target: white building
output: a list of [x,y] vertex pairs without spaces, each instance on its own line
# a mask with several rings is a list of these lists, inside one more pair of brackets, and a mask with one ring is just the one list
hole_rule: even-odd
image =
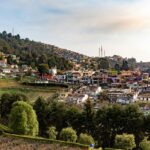
[[116,103],[115,102],[123,104],[133,103],[137,101],[138,99],[139,92],[132,91],[131,89],[110,89],[108,92],[108,96],[111,101],[112,102]]
[[85,103],[88,98],[88,95],[86,94],[72,94],[68,95],[68,96],[66,100],[67,103],[74,104],[80,104]]

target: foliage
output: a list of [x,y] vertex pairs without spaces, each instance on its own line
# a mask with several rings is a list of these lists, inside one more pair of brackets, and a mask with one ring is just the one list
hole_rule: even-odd
[[[20,57],[19,64],[19,65],[23,65],[25,64],[33,67],[34,68],[38,67],[39,64],[47,64],[50,68],[56,66],[58,69],[63,70],[69,70],[73,68],[73,65],[67,60],[65,58],[66,55],[76,54],[77,56],[82,57],[82,56],[76,53],[63,49],[61,49],[53,45],[48,45],[38,42],[32,41],[27,38],[25,39],[21,39],[19,34],[14,36],[9,33],[8,34],[5,30],[4,32],[0,33],[0,50],[5,53],[8,54],[14,54],[18,57]],[[13,64],[13,62],[11,58],[9,56],[9,64]],[[61,52],[60,54],[60,50],[62,50]]]
[[121,69],[119,64],[115,64],[115,67],[114,67],[116,71],[120,71]]
[[47,125],[46,121],[47,111],[47,106],[46,108],[47,104],[44,99],[43,97],[39,97],[35,102],[33,106],[34,109],[36,113],[39,124],[39,135],[45,135],[45,131],[47,130]]
[[101,69],[109,69],[109,60],[108,62],[107,58],[100,58],[98,61],[99,65],[98,63],[98,68]]
[[[74,127],[72,128],[76,130],[78,134],[80,134],[82,130],[82,127],[81,127],[83,123],[83,118],[82,120],[83,116],[81,110],[75,106],[70,106],[72,107],[69,107],[66,111],[64,118],[64,122],[65,126],[69,126]],[[79,127],[80,125],[80,129]]]
[[38,66],[38,70],[42,76],[42,74],[48,74],[49,72],[49,68],[48,64],[41,64]]
[[7,117],[8,113],[9,114],[12,107],[12,104],[17,101],[28,101],[28,98],[23,94],[18,94],[20,93],[13,94],[6,93],[2,94],[2,95],[0,99],[0,111],[1,117]]
[[46,120],[47,119],[48,126],[51,125],[56,127],[58,131],[59,132],[60,132],[62,128],[66,127],[64,123],[65,122],[64,117],[65,119],[66,110],[67,110],[65,105],[64,104],[64,103],[55,102],[55,98],[53,102],[52,100],[48,105],[47,111],[48,110],[47,116]]
[[5,132],[11,133],[12,131],[10,128],[2,124],[0,124],[0,131]]
[[124,60],[122,66],[122,70],[127,70],[125,71],[129,70],[128,61]]
[[116,134],[125,133],[131,133],[135,135],[135,140],[137,145],[143,138],[143,132],[144,116],[137,106],[135,105],[128,105],[124,107],[120,107],[120,106],[115,105],[113,106],[105,107],[97,111],[95,121],[96,119],[96,133],[95,137],[98,141],[99,145],[103,144],[101,145],[104,147],[113,147]]
[[90,135],[81,133],[78,140],[79,143],[88,145],[93,144],[95,144],[93,137]]
[[142,149],[140,150],[149,150],[150,148],[150,141],[144,140],[140,143],[139,147]]
[[93,108],[93,104],[90,99],[88,99],[85,104],[84,106],[83,115],[83,120],[84,118],[83,123],[85,126],[85,131],[90,134],[93,135],[95,126],[94,121],[94,114],[95,116]]
[[52,126],[50,127],[49,127],[47,132],[49,136],[50,139],[54,139],[55,140],[57,136],[57,134],[56,127]]
[[29,135],[35,136],[38,135],[38,123],[36,114],[32,107],[33,106],[31,106],[25,102],[21,101],[20,101],[13,103],[13,106],[11,110],[9,124],[10,128],[12,129],[14,133],[20,134]]
[[64,141],[72,142],[76,142],[77,138],[77,135],[75,130],[74,130],[70,127],[62,129],[61,133],[60,134],[60,139]]
[[[89,134],[96,140],[97,146],[108,147],[113,147],[115,143],[115,137],[117,134],[121,134],[125,133],[130,134],[134,134],[135,138],[136,145],[138,146],[141,141],[143,140],[145,134],[146,135],[150,135],[149,124],[150,126],[149,116],[144,116],[142,112],[140,111],[139,107],[134,104],[135,105],[129,105],[125,106],[115,105],[106,106],[101,108],[96,111],[93,109],[93,105],[91,101],[87,101],[87,102],[83,108],[84,109],[79,109],[81,108],[76,106],[72,106],[68,107],[66,104],[57,101],[57,97],[51,97],[51,99],[50,100],[46,100],[40,97],[34,104],[33,107],[37,114],[37,118],[39,122],[40,137],[41,136],[48,136],[47,131],[50,125],[51,126],[55,126],[58,132],[59,133],[64,128],[68,127],[72,127],[77,133],[77,135],[80,135],[80,133],[85,133]],[[62,137],[58,134],[57,138]],[[22,117],[23,116],[25,115],[20,113]]]
[[127,150],[131,150],[136,147],[135,140],[135,139],[134,135],[130,134],[124,134],[122,135],[116,135],[115,140],[115,147],[117,148],[121,148]]

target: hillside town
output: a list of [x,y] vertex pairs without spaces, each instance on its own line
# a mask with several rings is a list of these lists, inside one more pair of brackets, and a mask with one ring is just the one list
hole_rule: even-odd
[[[59,93],[58,99],[66,103],[71,104],[81,105],[81,106],[85,103],[87,99],[91,99],[95,104],[95,109],[101,107],[100,102],[99,104],[100,99],[106,99],[110,103],[118,103],[123,105],[133,103],[141,102],[145,102],[145,103],[150,101],[150,74],[149,70],[143,69],[139,67],[139,63],[133,70],[128,69],[124,70],[106,69],[102,69],[96,70],[87,68],[80,68],[79,62],[73,60],[74,66],[73,70],[59,71],[56,66],[49,69],[48,68],[48,72],[41,72],[36,68],[33,69],[32,67],[27,65],[23,65],[19,66],[19,59],[16,55],[10,54],[4,54],[2,51],[0,54],[1,59],[0,62],[0,78],[15,78],[23,76],[28,76],[33,77],[32,83],[33,82],[36,84],[46,84],[53,83],[66,84],[72,86],[76,86],[76,88],[67,88],[69,89]],[[150,106],[145,104],[142,108],[146,113],[150,111]],[[116,58],[120,58],[119,56],[111,57],[111,61],[117,61]],[[14,63],[10,65],[10,58]],[[105,92],[106,93],[105,98],[103,97]],[[81,63],[85,60],[80,60]]]

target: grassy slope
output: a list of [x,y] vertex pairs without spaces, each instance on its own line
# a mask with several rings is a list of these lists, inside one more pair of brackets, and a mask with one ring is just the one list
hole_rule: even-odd
[[53,94],[59,91],[59,92],[63,90],[63,88],[55,87],[35,87],[27,86],[23,85],[16,81],[11,79],[0,79],[0,95],[2,95],[4,93],[20,93],[24,94],[30,98],[30,99],[34,101],[35,100],[40,96],[45,97],[43,98],[47,98],[51,96],[53,95],[51,94]]
[[[9,150],[7,149],[16,150],[21,150],[19,149],[26,150],[81,150],[81,148],[75,147],[64,146],[57,144],[48,144],[46,143],[32,142],[21,139],[10,138],[4,137],[0,137],[0,150]],[[88,150],[86,149],[88,148],[84,149],[84,150]]]
[[57,150],[87,150],[88,148],[88,146],[87,145],[83,145],[78,143],[74,143],[62,141],[56,140],[52,140],[39,137],[35,137],[20,135],[10,134],[8,133],[4,133],[0,138],[0,148],[5,149],[15,149],[13,150],[20,149],[37,149],[44,150],[48,149]]

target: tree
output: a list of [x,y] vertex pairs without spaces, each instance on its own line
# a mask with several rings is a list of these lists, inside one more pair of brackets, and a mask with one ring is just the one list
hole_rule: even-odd
[[[65,126],[70,126],[74,128],[72,129],[74,129],[78,132],[76,133],[81,133],[82,130],[81,127],[83,123],[83,119],[81,119],[82,113],[80,109],[74,106],[70,107],[66,110],[66,112],[64,118]],[[80,129],[79,127],[80,125]]]
[[98,68],[101,69],[109,69],[109,61],[105,58],[100,58],[99,61]]
[[144,140],[140,143],[140,145],[139,146],[141,150],[149,150],[150,148],[150,141]]
[[7,35],[7,33],[8,32],[4,31],[3,30],[2,35],[5,39]]
[[88,145],[93,144],[95,144],[93,137],[90,135],[81,133],[78,140],[79,143]]
[[74,130],[70,127],[62,129],[61,133],[60,134],[60,139],[64,141],[72,142],[76,142],[77,138],[77,135],[75,130]]
[[48,125],[51,125],[56,127],[58,131],[59,132],[60,132],[62,128],[66,127],[65,122],[64,124],[65,120],[64,120],[67,108],[66,107],[64,104],[65,103],[57,102],[54,101],[52,102],[48,105],[47,111],[48,109],[47,116],[47,121]]
[[129,70],[128,61],[124,60],[122,66],[122,70],[127,70],[125,71]]
[[150,114],[146,116],[145,115],[144,122],[144,128],[147,133],[150,139]]
[[118,148],[127,150],[131,150],[136,147],[135,140],[135,139],[134,135],[130,134],[125,134],[121,135],[116,135],[115,142],[115,147]]
[[32,106],[27,103],[23,101],[19,101],[14,103],[12,108],[11,111],[9,121],[9,125],[11,129],[12,129],[14,133],[19,134],[30,135],[34,136],[38,135],[38,123],[36,114],[32,107]]
[[34,110],[36,111],[37,117],[39,124],[39,134],[42,136],[46,135],[47,125],[48,127],[47,117],[47,113],[48,113],[47,109],[48,105],[44,99],[43,97],[39,97],[35,102],[33,106]]
[[13,65],[14,60],[12,58],[10,54],[7,58],[7,63],[11,65],[12,63]]
[[28,101],[28,98],[23,94],[18,93],[14,94],[11,94],[6,93],[2,94],[2,95],[0,99],[0,111],[1,117],[3,117],[7,118],[8,114],[9,114],[12,107],[12,104],[17,101]]
[[40,64],[38,67],[38,71],[39,71],[41,75],[46,74],[50,73],[49,72],[49,68],[48,64]]
[[95,133],[93,132],[95,127],[94,124],[94,119],[95,115],[94,117],[95,114],[93,109],[93,105],[90,99],[88,99],[85,104],[84,107],[83,114],[84,120],[83,120],[85,127],[86,132],[90,134],[91,134]]
[[110,99],[107,92],[108,91],[104,91],[100,93],[98,97],[98,99],[100,102],[107,101],[105,102],[110,102]]
[[122,115],[123,111],[121,107],[117,105],[115,105],[113,106],[103,107],[97,111],[95,120],[96,122],[96,131],[95,138],[97,139],[99,147],[101,144],[104,147],[112,147],[114,144],[114,142],[116,134],[122,132]]
[[115,64],[115,70],[120,71],[121,69],[119,64]]
[[15,34],[15,39],[19,40],[20,39],[20,35],[18,33],[16,36]]
[[43,54],[39,57],[38,63],[41,64],[46,64],[47,62],[47,55]]
[[49,127],[47,132],[50,139],[54,139],[55,140],[57,136],[58,131],[57,133],[56,128],[57,127],[52,126],[50,127]]
[[141,111],[138,105],[132,104],[131,105],[127,105],[123,110],[122,122],[123,130],[121,130],[125,133],[134,134],[135,138],[136,145],[138,146],[140,142],[144,139],[144,131],[143,127],[144,123],[144,115]]

